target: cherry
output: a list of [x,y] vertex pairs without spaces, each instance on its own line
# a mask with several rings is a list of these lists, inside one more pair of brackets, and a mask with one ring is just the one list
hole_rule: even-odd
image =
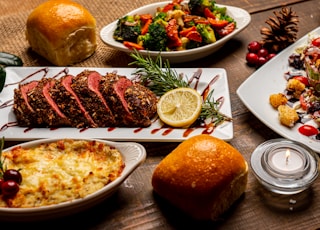
[[264,48],[262,48],[258,50],[257,55],[260,57],[267,57],[269,54],[268,50]]
[[1,186],[1,190],[3,195],[9,197],[16,195],[19,190],[19,186],[18,183],[12,180],[7,180],[9,181],[4,181]]
[[269,60],[276,56],[276,54],[274,53],[269,53],[267,57],[268,61]]
[[262,48],[260,43],[256,41],[253,41],[249,43],[248,46],[248,51],[251,53],[256,53]]
[[246,60],[249,65],[256,65],[258,62],[258,58],[259,58],[257,54],[253,53],[249,53],[251,52],[247,53],[246,58]]
[[3,178],[5,181],[12,180],[19,184],[21,184],[22,180],[22,177],[20,172],[18,171],[20,170],[11,169],[9,169],[5,171],[3,175]]
[[319,47],[320,47],[320,37],[316,38],[313,40],[312,41],[312,45]]
[[257,65],[260,66],[261,66],[267,62],[269,60],[265,57],[260,56],[259,58],[258,56],[258,61]]

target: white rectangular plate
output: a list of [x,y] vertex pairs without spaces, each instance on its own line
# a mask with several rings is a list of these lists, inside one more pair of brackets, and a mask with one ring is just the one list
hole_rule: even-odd
[[316,152],[320,153],[320,141],[308,137],[300,134],[298,131],[299,125],[294,126],[293,128],[289,128],[283,125],[281,125],[278,119],[278,114],[277,110],[273,109],[269,102],[269,97],[271,94],[284,92],[286,84],[286,81],[284,77],[285,72],[289,71],[288,60],[289,56],[293,53],[296,48],[307,44],[308,36],[314,34],[320,34],[320,27],[318,27],[284,50],[260,68],[254,73],[244,82],[241,85],[237,90],[238,95],[242,101],[251,112],[266,125],[283,137],[297,141],[305,144],[311,148]]
[[[95,138],[122,141],[134,141],[145,142],[149,141],[156,142],[180,142],[192,136],[207,132],[206,128],[183,129],[163,127],[162,123],[159,119],[155,119],[151,126],[146,128],[91,128],[87,129],[67,128],[59,128],[55,129],[45,128],[35,128],[29,129],[24,127],[10,126],[16,119],[12,109],[12,105],[5,107],[4,104],[13,99],[14,91],[20,81],[29,75],[44,67],[7,67],[6,85],[11,84],[6,86],[0,94],[0,136],[4,136],[6,140],[27,140],[43,138]],[[230,117],[232,117],[230,100],[228,86],[227,75],[225,70],[221,68],[202,68],[202,72],[197,89],[201,94],[214,77],[218,76],[216,81],[211,85],[210,89],[215,89],[213,94],[215,101],[219,98],[225,98],[220,111]],[[118,74],[127,76],[129,78],[133,77],[134,68],[94,68],[68,67],[69,74],[76,75],[85,69],[94,70],[104,75],[108,72],[112,72],[116,71]],[[233,138],[233,122],[227,122],[215,128],[211,135],[227,141]],[[183,73],[189,80],[198,69],[193,68],[179,68],[174,70],[178,73]],[[52,77],[66,68],[63,67],[48,67],[49,71],[46,77]],[[31,79],[39,79],[43,76],[43,72],[36,75]]]

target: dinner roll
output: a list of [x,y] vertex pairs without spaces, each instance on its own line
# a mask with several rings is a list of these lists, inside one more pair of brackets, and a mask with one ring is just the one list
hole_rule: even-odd
[[89,11],[79,4],[68,0],[50,0],[36,7],[28,17],[26,25],[26,37],[32,49],[45,58],[53,64],[59,66],[67,66],[81,61],[93,54],[96,48],[96,23],[95,18],[91,15]]
[[156,193],[187,214],[195,219],[202,220],[217,220],[244,192],[246,188],[248,171],[248,166],[243,156],[231,145],[224,141],[209,135],[202,134],[190,138],[184,141],[161,161],[155,169],[152,176],[152,184],[153,188]]

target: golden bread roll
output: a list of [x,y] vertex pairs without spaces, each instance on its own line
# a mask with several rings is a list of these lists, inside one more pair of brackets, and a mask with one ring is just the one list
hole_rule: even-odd
[[246,188],[248,171],[248,167],[247,163],[241,154],[236,149],[226,142],[217,138],[204,134],[192,137],[182,143],[162,160],[153,172],[152,179],[152,184],[153,188],[156,193],[187,214],[195,219],[202,220],[215,220],[231,206],[244,192]]
[[26,25],[26,37],[32,49],[39,54],[55,65],[60,66],[67,66],[81,61],[87,58],[94,53],[97,45],[96,42],[96,22],[94,17],[82,6],[77,3],[67,0],[50,0],[36,7],[28,17]]

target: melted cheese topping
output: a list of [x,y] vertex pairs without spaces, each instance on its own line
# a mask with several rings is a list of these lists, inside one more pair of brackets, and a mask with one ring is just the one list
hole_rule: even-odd
[[4,199],[0,194],[0,207],[14,207],[18,208],[35,207],[50,205],[82,198],[100,189],[120,176],[125,166],[120,152],[116,149],[103,143],[92,141],[77,140],[65,139],[54,143],[44,144],[28,149],[24,149],[20,147],[15,148],[8,152],[3,152],[2,155],[5,159],[5,164],[8,169],[21,169],[22,181],[19,191],[15,197],[8,199]]

